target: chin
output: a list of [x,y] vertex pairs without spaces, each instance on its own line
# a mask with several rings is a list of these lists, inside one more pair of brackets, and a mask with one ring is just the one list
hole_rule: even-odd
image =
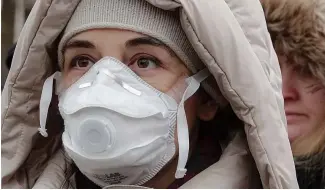
[[287,126],[288,130],[288,137],[291,144],[296,138],[300,136],[300,131],[299,129],[300,127],[292,125],[289,125]]

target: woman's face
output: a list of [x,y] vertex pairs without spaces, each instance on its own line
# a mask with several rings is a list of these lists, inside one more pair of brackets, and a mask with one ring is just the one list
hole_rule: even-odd
[[[70,86],[88,71],[97,61],[106,56],[114,57],[125,64],[146,82],[155,88],[167,94],[173,90],[183,79],[191,75],[189,71],[178,57],[166,46],[156,39],[132,31],[109,29],[97,29],[83,32],[75,36],[69,40],[63,49],[64,60],[63,77],[63,83],[66,88]],[[202,93],[197,93],[186,101],[185,107],[189,128],[192,128],[197,117],[201,115],[207,120],[205,113],[212,115],[209,111],[215,112],[210,108],[208,103],[202,104]]]
[[313,129],[320,127],[325,127],[325,89],[319,80],[312,78],[307,78],[300,75],[291,67],[286,63],[287,60],[283,57],[279,56],[279,59],[281,67],[283,86],[282,91],[283,89],[284,104],[286,117],[287,119],[288,131],[290,142],[292,142],[298,137],[309,134]]

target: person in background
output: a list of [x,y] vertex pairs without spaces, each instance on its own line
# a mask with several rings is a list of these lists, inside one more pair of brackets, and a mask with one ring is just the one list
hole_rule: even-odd
[[288,133],[294,157],[298,182],[301,188],[325,188],[325,85],[325,0],[261,0],[264,10],[268,29],[272,39],[279,61],[282,73],[283,85],[283,93],[286,117],[287,119]]

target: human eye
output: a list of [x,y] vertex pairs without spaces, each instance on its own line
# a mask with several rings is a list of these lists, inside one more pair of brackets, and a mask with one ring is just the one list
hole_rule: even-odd
[[83,55],[77,55],[79,56],[75,56],[71,61],[69,65],[71,69],[87,70],[95,64],[95,63],[94,59],[89,56]]
[[157,62],[154,60],[146,58],[141,58],[137,60],[136,63],[139,68],[142,68],[153,69],[158,67]]
[[144,54],[140,55],[137,55],[133,57],[128,65],[132,70],[147,70],[156,69],[160,67],[161,63],[158,59],[152,56]]

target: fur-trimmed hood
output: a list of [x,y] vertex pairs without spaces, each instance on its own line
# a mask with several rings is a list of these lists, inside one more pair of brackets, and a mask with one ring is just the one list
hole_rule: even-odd
[[276,51],[279,54],[285,55],[293,66],[304,75],[316,77],[322,81],[325,86],[325,0],[261,0],[262,5],[264,10],[268,28]]

